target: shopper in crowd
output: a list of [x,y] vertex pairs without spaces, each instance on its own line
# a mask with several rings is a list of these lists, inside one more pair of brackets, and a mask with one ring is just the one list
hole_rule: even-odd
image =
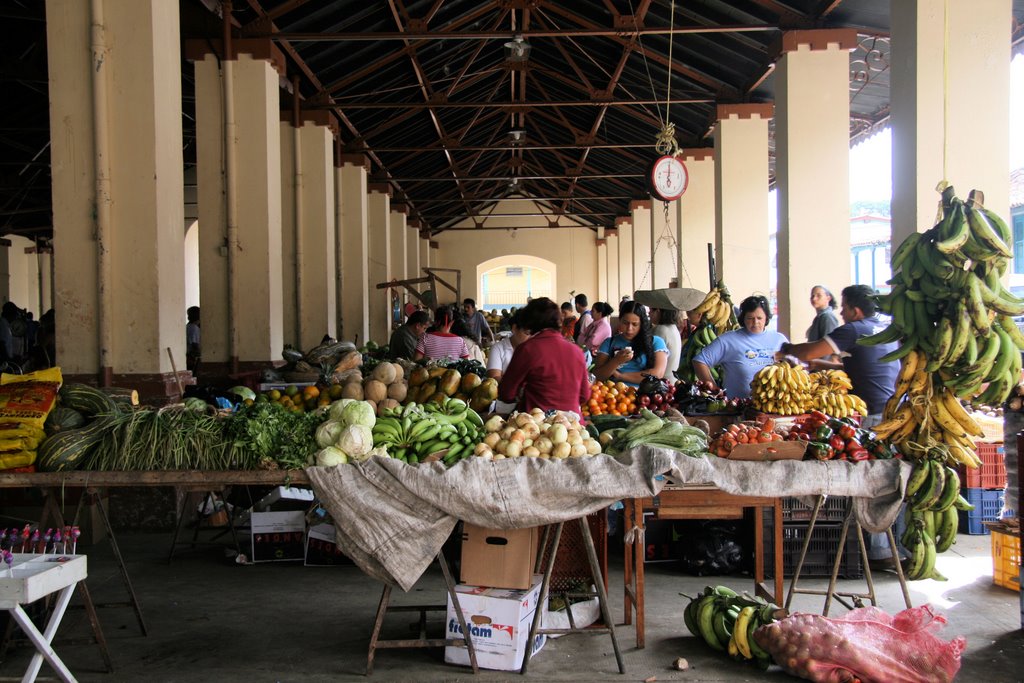
[[481,344],[485,341],[489,344],[494,342],[494,335],[483,313],[476,308],[475,300],[471,298],[466,298],[463,302],[463,310],[465,317],[465,323],[469,333],[469,337],[477,344]]
[[12,322],[17,319],[21,309],[11,301],[5,302],[0,310],[0,362],[16,361],[15,355],[14,340],[12,329]]
[[31,352],[32,366],[33,370],[45,369],[56,365],[55,341],[55,310],[51,308],[40,317],[36,343]]
[[482,364],[486,364],[486,355],[481,347],[473,337],[467,321],[464,311],[453,306],[452,309],[454,319],[450,331],[464,340],[469,354],[468,358],[478,361]]
[[612,336],[612,332],[609,318],[614,312],[612,306],[605,302],[595,302],[591,308],[592,322],[580,336],[579,345],[595,356],[606,339]]
[[519,411],[528,411],[537,408],[545,411],[554,410],[581,412],[581,408],[590,398],[590,383],[582,351],[562,337],[560,330],[561,315],[558,304],[544,296],[533,300],[522,309],[519,322],[531,336],[517,346],[499,384],[498,399],[507,403],[516,402]]
[[652,308],[650,314],[651,322],[654,327],[654,334],[664,340],[669,350],[668,361],[663,378],[673,382],[676,380],[675,372],[678,368],[681,356],[682,340],[678,326],[679,312],[674,309]]
[[806,336],[808,342],[814,342],[823,339],[833,330],[837,328],[840,324],[835,312],[837,305],[834,296],[828,289],[821,285],[816,285],[811,289],[810,302],[816,312],[815,318],[807,331]]
[[723,334],[702,350],[693,361],[694,372],[699,380],[715,384],[711,372],[711,367],[722,366],[724,373],[722,384],[729,398],[749,398],[751,394],[750,383],[756,373],[762,368],[775,362],[776,351],[789,340],[779,332],[765,329],[772,316],[767,298],[755,294],[741,301],[739,317],[743,328]]
[[654,335],[652,326],[645,306],[635,301],[626,301],[619,309],[618,333],[604,341],[601,345],[595,357],[594,375],[599,380],[611,380],[638,387],[645,374],[663,378],[668,362],[668,349],[663,339]]
[[420,359],[469,358],[469,352],[465,339],[451,332],[455,317],[453,309],[448,306],[440,306],[435,313],[434,326],[429,330],[418,340],[414,356],[415,361]]
[[592,317],[591,312],[588,308],[588,299],[586,295],[581,293],[574,296],[574,305],[579,317],[575,324],[573,335],[573,339],[578,345],[580,337],[585,329],[592,323]]
[[198,375],[198,369],[201,359],[201,334],[200,307],[196,306],[192,306],[187,308],[186,314],[187,318],[187,322],[185,331],[186,335],[186,368],[194,375]]
[[426,311],[413,310],[404,324],[399,327],[392,333],[389,343],[389,357],[394,360],[401,359],[414,359],[417,344],[426,331],[429,324],[429,316]]
[[[518,312],[511,316],[510,323],[511,332],[502,336],[489,350],[487,361],[487,376],[500,381],[508,367],[516,348],[531,336],[529,331],[521,323],[521,314]],[[497,413],[508,414],[516,409],[516,404],[512,402],[497,401],[493,409]]]
[[561,304],[561,311],[562,319],[561,328],[563,336],[574,342],[574,334],[576,322],[578,319],[572,304],[568,301]]

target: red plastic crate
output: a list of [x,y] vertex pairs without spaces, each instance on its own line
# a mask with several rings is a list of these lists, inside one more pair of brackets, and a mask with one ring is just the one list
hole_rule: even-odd
[[1004,442],[977,442],[977,454],[982,464],[977,468],[971,469],[961,465],[960,470],[961,484],[963,488],[992,489],[1006,488],[1006,474],[1004,458]]

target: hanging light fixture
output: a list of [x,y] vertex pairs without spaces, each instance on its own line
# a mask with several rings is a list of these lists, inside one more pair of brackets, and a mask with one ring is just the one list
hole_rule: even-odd
[[504,43],[504,48],[506,61],[513,62],[524,62],[528,61],[531,45],[525,41],[521,35],[516,35],[512,41]]
[[525,140],[526,131],[523,129],[511,129],[508,133],[511,139],[511,144],[522,144]]

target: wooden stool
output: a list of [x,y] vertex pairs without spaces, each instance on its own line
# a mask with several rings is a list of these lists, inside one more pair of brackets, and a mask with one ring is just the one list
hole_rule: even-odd
[[[461,630],[462,638],[439,638],[431,639],[426,637],[426,612],[431,611],[447,612],[447,605],[424,605],[390,606],[391,585],[384,585],[369,645],[366,676],[372,675],[376,649],[421,648],[427,648],[453,646],[461,646],[467,648],[473,673],[477,674],[478,670],[475,648],[461,608],[453,579],[443,553],[439,551],[437,556],[444,578],[448,595],[451,599]],[[419,612],[419,638],[413,639],[380,640],[379,636],[385,615],[389,610],[395,612]]]
[[[850,505],[845,515],[827,590],[805,589],[797,587],[819,511],[824,501],[824,496],[818,495],[815,500],[801,552],[794,574],[791,580],[784,607],[788,610],[794,594],[825,595],[825,601],[822,615],[827,617],[833,599],[849,609],[863,606],[863,599],[869,599],[872,605],[877,606],[877,601],[862,529],[854,513],[854,507]],[[866,593],[843,592],[835,591],[837,580],[849,530],[852,524],[862,559],[865,579],[868,589]],[[895,568],[907,609],[912,607],[908,589],[899,558],[898,548],[891,526],[886,531],[892,555],[896,559]],[[845,602],[844,597],[852,599],[852,603]]]
[[553,533],[549,533],[552,527],[546,528],[538,553],[538,563],[545,555],[545,550],[548,544],[549,536],[553,536],[552,545],[545,568],[537,609],[535,613],[520,672],[526,675],[532,651],[532,645],[540,634],[605,633],[609,634],[620,674],[625,674],[625,668],[614,630],[614,625],[609,606],[605,584],[594,543],[586,516],[575,520],[581,527],[581,532],[591,572],[595,593],[573,593],[567,595],[591,598],[596,596],[599,601],[604,627],[576,628],[569,608],[570,627],[566,629],[544,629],[540,627],[547,602],[551,580],[563,526],[563,521],[553,526]]

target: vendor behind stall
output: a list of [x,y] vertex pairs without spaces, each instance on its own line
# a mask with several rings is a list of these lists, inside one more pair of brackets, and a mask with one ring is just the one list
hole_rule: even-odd
[[[858,339],[882,331],[886,326],[876,315],[875,291],[866,285],[852,285],[842,289],[840,314],[845,324],[831,331],[821,340],[799,344],[783,344],[780,353],[794,356],[799,359],[809,361],[812,369],[843,368],[849,376],[853,387],[852,393],[858,396],[867,404],[869,413],[862,421],[862,426],[869,427],[879,422],[886,402],[893,394],[900,366],[898,362],[880,363],[879,358],[897,349],[897,342],[867,346],[857,344]],[[837,353],[842,359],[842,363],[830,363],[819,358]]]
[[699,380],[715,384],[709,368],[721,365],[724,371],[723,386],[729,398],[749,398],[751,394],[750,384],[755,374],[762,368],[774,363],[776,352],[788,339],[778,332],[767,330],[766,326],[772,317],[767,299],[755,294],[743,300],[740,305],[740,318],[743,328],[723,334],[702,350],[693,361],[694,372]]

